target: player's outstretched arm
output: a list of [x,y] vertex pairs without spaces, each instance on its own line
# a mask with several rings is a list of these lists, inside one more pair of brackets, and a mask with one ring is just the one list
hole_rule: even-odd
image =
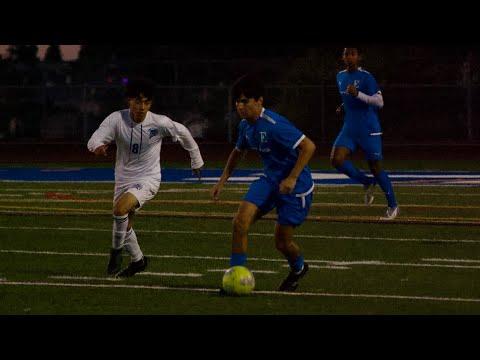
[[294,190],[298,177],[302,171],[308,163],[312,157],[316,149],[315,144],[306,136],[300,143],[297,147],[299,154],[298,158],[295,164],[288,177],[283,180],[280,184],[279,190],[281,194],[289,194]]
[[218,197],[224,185],[227,181],[236,167],[239,161],[242,156],[246,151],[242,151],[235,148],[230,154],[222,174],[218,182],[214,186],[211,191],[211,195],[214,200],[218,200]]
[[107,150],[110,143],[114,140],[115,136],[115,112],[109,116],[102,122],[100,126],[92,135],[87,144],[88,150],[98,156],[102,155],[107,157]]
[[205,165],[199,149],[198,145],[192,136],[189,130],[182,124],[172,121],[175,127],[175,135],[178,140],[183,148],[189,153],[191,160],[191,167],[195,175],[199,176],[201,168]]

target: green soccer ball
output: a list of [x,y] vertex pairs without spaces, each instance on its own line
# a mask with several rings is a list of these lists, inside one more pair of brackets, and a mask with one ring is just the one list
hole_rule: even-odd
[[234,266],[226,271],[223,277],[222,284],[223,289],[226,293],[231,295],[242,296],[250,294],[253,290],[255,286],[255,280],[253,274],[246,267],[240,266]]

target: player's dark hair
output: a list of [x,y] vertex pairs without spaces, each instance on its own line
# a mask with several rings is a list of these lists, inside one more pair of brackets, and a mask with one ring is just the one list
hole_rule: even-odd
[[129,79],[127,83],[126,88],[125,96],[128,98],[136,98],[142,95],[146,98],[152,100],[154,92],[155,86],[154,82],[150,80],[143,78],[135,78],[133,79]]
[[239,99],[242,94],[248,98],[253,98],[256,100],[264,96],[265,91],[263,82],[255,75],[251,74],[247,74],[237,79],[233,85],[233,100],[235,101]]
[[362,55],[362,48],[360,46],[353,44],[349,44],[342,49],[342,53],[343,53],[345,49],[349,48],[350,49],[356,49],[358,54],[361,55]]

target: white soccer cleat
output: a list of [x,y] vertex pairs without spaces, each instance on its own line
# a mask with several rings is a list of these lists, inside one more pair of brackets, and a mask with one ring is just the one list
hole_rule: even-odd
[[399,214],[399,208],[398,206],[393,208],[389,207],[387,208],[386,213],[384,217],[380,217],[380,220],[386,221],[390,221],[395,219]]
[[364,194],[364,199],[365,205],[369,206],[373,203],[374,199],[375,198],[373,194],[374,192],[375,184],[371,184],[369,185],[364,185],[365,195]]

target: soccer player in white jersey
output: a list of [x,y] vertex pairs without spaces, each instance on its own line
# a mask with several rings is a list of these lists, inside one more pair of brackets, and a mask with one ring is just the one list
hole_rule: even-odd
[[[178,141],[185,150],[189,152],[193,172],[200,178],[200,171],[204,164],[199,148],[197,144],[185,126],[172,120],[168,117],[150,112],[154,90],[154,83],[145,79],[133,79],[126,86],[126,96],[129,108],[112,113],[104,120],[88,141],[88,149],[97,155],[107,155],[107,149],[114,140],[117,148],[115,170],[115,187],[113,205],[113,222],[112,245],[107,271],[108,274],[120,277],[130,277],[146,268],[148,260],[143,254],[138,243],[136,234],[132,227],[135,211],[139,210],[143,205],[157,194],[161,180],[160,154],[162,139],[170,136],[174,142]],[[122,253],[124,248],[131,258],[130,265],[121,271]]]

